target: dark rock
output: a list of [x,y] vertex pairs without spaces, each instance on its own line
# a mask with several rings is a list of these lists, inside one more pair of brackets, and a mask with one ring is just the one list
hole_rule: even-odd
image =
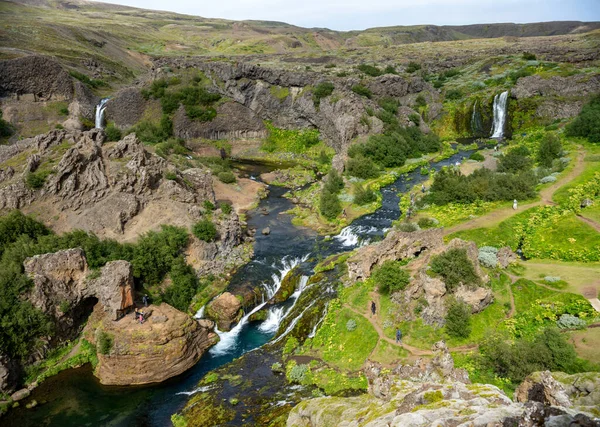
[[31,95],[33,101],[59,99],[57,100],[71,99],[74,94],[74,89],[73,80],[65,69],[56,61],[48,57],[33,55],[7,60],[0,60],[0,97],[4,97],[13,95],[19,98],[25,95]]
[[141,120],[147,104],[147,102],[142,95],[140,89],[135,87],[129,87],[121,90],[107,102],[106,106],[105,115],[106,119],[114,122],[117,127],[124,129],[131,127]]
[[8,394],[14,391],[18,383],[20,375],[20,369],[19,364],[4,354],[0,354],[0,393]]

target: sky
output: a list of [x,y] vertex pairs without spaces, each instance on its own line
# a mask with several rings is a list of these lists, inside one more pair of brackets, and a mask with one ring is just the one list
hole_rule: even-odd
[[517,23],[538,22],[559,20],[600,21],[600,0],[325,0],[219,0],[215,1],[191,0],[103,0],[107,3],[113,3],[149,9],[165,10],[211,18],[221,18],[235,20],[259,20],[280,21],[303,27],[322,27],[338,30],[359,30],[375,27],[401,25],[430,24],[439,25],[457,25],[481,23],[513,22]]

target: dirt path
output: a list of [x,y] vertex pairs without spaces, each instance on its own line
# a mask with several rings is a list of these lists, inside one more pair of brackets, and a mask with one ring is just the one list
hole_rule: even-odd
[[540,191],[540,200],[532,203],[521,205],[516,210],[511,207],[504,208],[495,210],[486,215],[474,219],[451,227],[444,230],[444,235],[446,235],[465,230],[493,226],[515,215],[533,207],[545,205],[555,205],[551,198],[557,190],[570,182],[582,173],[585,168],[584,159],[586,151],[580,150],[577,155],[575,167],[565,176],[550,186]]
[[[378,334],[379,338],[378,342],[374,349],[369,356],[370,358],[378,347],[381,340],[383,340],[397,347],[401,347],[405,349],[414,356],[430,356],[434,354],[433,351],[427,350],[423,350],[405,343],[404,342],[398,343],[393,339],[386,336],[381,326],[377,320],[379,319],[380,301],[380,295],[374,291],[370,293],[371,300],[376,303],[377,310],[374,316],[371,315],[370,302],[366,308],[365,312],[362,313],[349,305],[343,305],[356,314],[362,316],[370,322]],[[448,349],[453,352],[467,352],[476,349],[478,345],[467,345]]]
[[579,220],[589,225],[595,229],[596,231],[600,233],[600,224],[599,224],[591,219],[579,214],[580,215],[577,215],[578,220]]

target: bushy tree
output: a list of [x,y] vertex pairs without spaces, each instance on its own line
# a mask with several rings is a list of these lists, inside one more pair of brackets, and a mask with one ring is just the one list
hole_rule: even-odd
[[556,134],[552,133],[546,133],[540,143],[537,155],[537,160],[540,165],[550,169],[554,160],[560,158],[562,155],[562,145],[559,138]]
[[50,230],[42,223],[22,214],[19,210],[14,210],[7,215],[0,218],[0,258],[7,246],[23,236],[27,236],[36,240],[37,237],[50,234]]
[[408,272],[402,268],[402,264],[399,261],[387,260],[380,266],[375,269],[372,275],[373,280],[377,285],[380,292],[386,294],[404,290],[410,281],[410,276]]
[[451,292],[461,284],[466,285],[480,285],[480,280],[471,261],[467,255],[466,249],[453,248],[439,255],[433,257],[430,265],[433,272],[441,276],[448,290]]
[[169,274],[171,281],[171,285],[163,292],[163,298],[167,303],[181,311],[187,312],[193,298],[200,289],[200,282],[192,267],[188,265],[182,256],[178,256],[173,260]]
[[213,222],[208,219],[202,219],[195,224],[192,228],[192,232],[197,238],[206,242],[210,242],[215,240],[217,236],[217,230]]
[[116,141],[120,140],[122,135],[121,131],[118,127],[117,128],[113,122],[109,122],[105,129],[105,133],[108,141]]
[[312,90],[313,96],[313,102],[315,106],[319,105],[321,99],[331,95],[334,91],[334,87],[333,83],[329,82],[321,82]]
[[322,215],[328,219],[331,220],[337,217],[341,213],[342,209],[341,204],[336,194],[328,191],[324,188],[320,196],[319,205],[319,209]]
[[471,307],[463,301],[457,300],[453,300],[448,308],[448,313],[447,311],[445,328],[448,335],[454,338],[467,338],[471,332],[471,325],[470,321],[471,317]]
[[533,160],[529,157],[530,153],[526,146],[521,146],[511,150],[506,154],[500,157],[498,165],[498,171],[501,172],[516,173],[529,170],[533,164]]
[[369,159],[362,156],[356,156],[356,157],[348,159],[346,166],[346,170],[348,175],[363,179],[367,179],[377,177],[379,173],[378,168],[373,161]]
[[596,95],[589,103],[584,106],[579,114],[566,128],[566,132],[568,136],[575,136],[588,138],[589,142],[600,143],[600,95]]
[[369,187],[365,187],[357,183],[354,187],[354,203],[360,206],[371,203],[377,200],[377,196],[373,190]]
[[327,191],[334,194],[338,194],[344,187],[344,183],[343,179],[340,174],[336,170],[332,168],[328,174],[325,179],[324,191]]

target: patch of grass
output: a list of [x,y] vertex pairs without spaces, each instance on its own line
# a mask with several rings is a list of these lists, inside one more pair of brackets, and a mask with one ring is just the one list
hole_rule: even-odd
[[289,96],[289,88],[285,87],[275,86],[271,86],[269,89],[272,96],[282,102],[283,101]]
[[579,357],[594,363],[600,364],[600,353],[598,350],[600,347],[600,328],[590,328],[590,329],[578,331],[570,333],[570,341],[574,343],[575,350]]
[[515,303],[515,306],[517,313],[527,311],[535,301],[549,297],[557,294],[557,293],[537,285],[532,281],[524,279],[520,279],[511,285]]
[[410,353],[402,347],[395,346],[384,340],[380,340],[379,344],[377,348],[370,358],[372,360],[381,363],[385,365],[392,365],[404,360],[408,357]]

